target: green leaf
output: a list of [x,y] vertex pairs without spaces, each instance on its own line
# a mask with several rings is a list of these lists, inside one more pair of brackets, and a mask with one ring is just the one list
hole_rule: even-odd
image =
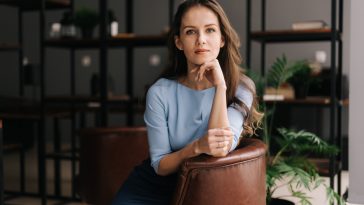
[[303,155],[306,153],[312,153],[321,154],[327,156],[332,156],[337,155],[339,151],[337,147],[330,145],[315,134],[313,133],[302,130],[299,131],[289,130],[285,128],[278,128],[279,136],[275,139],[279,144],[280,146],[284,147],[284,152],[288,152],[293,155]]
[[287,70],[287,60],[284,54],[282,57],[283,58],[277,58],[275,62],[273,63],[272,67],[269,71],[267,77],[267,83],[268,85],[273,87],[278,88],[284,80],[285,73]]
[[326,192],[327,198],[329,202],[329,204],[334,204],[335,201],[337,205],[344,205],[346,204],[344,199],[331,188],[330,187],[326,187]]

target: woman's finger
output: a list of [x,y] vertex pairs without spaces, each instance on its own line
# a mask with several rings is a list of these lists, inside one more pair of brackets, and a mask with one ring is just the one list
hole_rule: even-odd
[[226,146],[227,144],[227,142],[225,141],[221,141],[217,142],[217,148],[222,148]]
[[205,75],[206,71],[210,71],[209,72],[213,70],[218,66],[220,65],[216,64],[217,63],[218,63],[217,59],[216,59],[206,62],[200,66],[199,71],[199,79],[202,80],[204,75]]
[[216,136],[232,136],[235,134],[229,129],[212,129],[211,131],[211,135],[212,134]]

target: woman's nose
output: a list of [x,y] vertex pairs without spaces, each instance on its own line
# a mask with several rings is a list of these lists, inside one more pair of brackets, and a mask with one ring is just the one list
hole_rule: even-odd
[[205,35],[200,33],[198,36],[197,43],[199,45],[207,44],[206,43],[206,36]]

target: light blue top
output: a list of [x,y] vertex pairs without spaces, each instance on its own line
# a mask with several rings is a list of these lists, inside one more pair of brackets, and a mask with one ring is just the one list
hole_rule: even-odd
[[[152,85],[148,91],[146,99],[146,108],[144,116],[144,120],[147,126],[149,147],[152,168],[157,172],[160,160],[167,154],[179,150],[194,140],[203,136],[207,131],[208,123],[215,91],[215,86],[204,90],[194,90],[183,85],[174,80],[170,80],[162,78]],[[234,134],[234,138],[231,150],[235,149],[243,130],[243,121],[244,119],[242,111],[236,106],[228,106],[228,116],[230,127]],[[250,108],[253,100],[252,94],[242,85],[237,88],[236,97]]]

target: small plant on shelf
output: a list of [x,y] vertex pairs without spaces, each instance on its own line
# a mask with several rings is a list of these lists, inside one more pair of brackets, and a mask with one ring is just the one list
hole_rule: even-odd
[[91,9],[87,8],[81,8],[75,12],[75,24],[81,29],[81,33],[83,38],[92,38],[94,29],[99,22],[99,16],[97,12]]
[[291,77],[287,79],[287,82],[293,86],[295,93],[295,98],[299,99],[303,99],[307,96],[309,89],[310,85],[315,81],[315,77],[309,64],[307,61],[300,61],[296,63],[297,64],[295,65],[300,67],[295,71]]
[[[265,113],[262,129],[259,137],[268,145],[267,160],[266,185],[266,199],[268,205],[279,204],[293,204],[288,201],[282,202],[281,199],[298,198],[300,205],[308,205],[312,204],[310,195],[305,191],[311,191],[316,189],[321,186],[326,187],[327,198],[330,204],[335,202],[340,205],[345,204],[344,201],[335,191],[325,184],[323,178],[319,176],[317,168],[308,158],[308,154],[318,154],[326,157],[336,155],[339,150],[334,146],[329,144],[313,133],[302,130],[297,131],[284,128],[273,128],[273,123],[276,105],[274,103],[268,107],[262,100],[259,108]],[[285,56],[277,58],[266,76],[264,77],[248,71],[248,75],[255,81],[258,96],[263,96],[265,88],[268,85],[278,89],[281,84],[286,82],[296,74],[306,69],[303,61],[298,61],[291,65],[289,65]],[[282,196],[278,196],[277,191],[283,186],[288,187],[290,195]]]

